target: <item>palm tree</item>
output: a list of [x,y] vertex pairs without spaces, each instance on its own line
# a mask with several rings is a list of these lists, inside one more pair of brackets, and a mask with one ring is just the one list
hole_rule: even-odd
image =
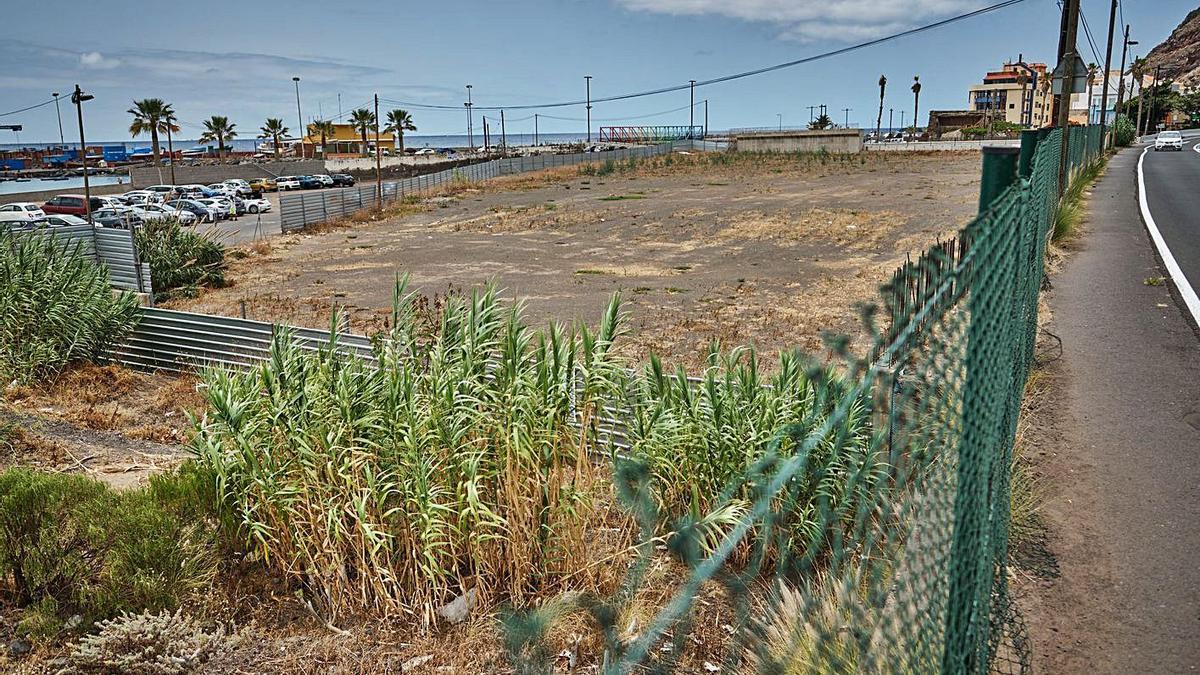
[[884,105],[885,90],[887,82],[886,76],[881,75],[878,81],[878,83],[880,90],[880,100],[878,112],[876,134],[876,141],[880,139],[881,124]]
[[203,123],[205,130],[201,135],[199,140],[204,143],[216,141],[218,146],[218,157],[220,161],[224,161],[225,141],[236,137],[237,133],[235,129],[236,124],[229,122],[227,117],[214,115]]
[[1087,78],[1087,84],[1088,88],[1087,95],[1087,124],[1091,124],[1091,115],[1093,96],[1093,89],[1099,70],[1098,64],[1092,63],[1088,65]]
[[327,159],[327,138],[335,134],[335,126],[333,122],[329,120],[318,120],[309,124],[307,132],[310,137],[314,137],[319,136],[321,141],[321,159]]
[[364,108],[353,110],[350,119],[350,123],[360,131],[362,140],[361,151],[364,157],[368,155],[367,149],[368,145],[367,135],[368,129],[374,126],[377,120],[373,112]]
[[273,142],[275,159],[279,161],[280,155],[280,137],[287,134],[289,130],[284,124],[282,119],[276,118],[268,118],[265,123],[260,129],[261,133],[260,138],[271,138]]
[[[174,118],[174,112],[169,104],[158,98],[151,98],[133,102],[134,107],[128,110],[134,119],[129,128],[131,135],[136,137],[144,133],[149,132],[152,144],[152,152],[154,164],[158,167],[160,160],[160,146],[158,133],[167,131],[167,126]],[[173,130],[178,131],[178,127]]]
[[402,109],[395,109],[388,112],[387,117],[388,125],[384,128],[385,133],[395,133],[398,138],[398,152],[403,154],[404,150],[404,132],[417,130],[410,113]]
[[919,75],[914,76],[914,83],[911,88],[911,89],[914,94],[914,110],[913,123],[914,135],[915,135],[918,123],[919,105],[919,96],[921,89],[921,85],[919,81]]

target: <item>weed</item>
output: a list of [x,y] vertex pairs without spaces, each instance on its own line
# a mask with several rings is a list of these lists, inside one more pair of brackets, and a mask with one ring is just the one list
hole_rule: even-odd
[[176,220],[150,223],[135,231],[134,238],[139,257],[150,264],[152,281],[155,293],[165,298],[173,296],[194,297],[203,286],[219,287],[225,284],[225,247],[210,236],[183,229]]
[[630,200],[645,199],[647,195],[640,193],[629,193],[631,194],[615,195],[609,195],[598,199],[601,201],[613,201]]
[[1153,287],[1162,286],[1165,282],[1167,277],[1159,276],[1154,277],[1148,277],[1143,280],[1143,284],[1147,286],[1155,286]]

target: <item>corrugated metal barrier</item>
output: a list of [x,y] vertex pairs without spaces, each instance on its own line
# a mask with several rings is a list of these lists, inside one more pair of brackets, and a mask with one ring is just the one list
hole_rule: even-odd
[[131,230],[104,227],[85,224],[29,231],[22,234],[52,236],[57,240],[68,245],[78,245],[82,254],[90,257],[108,268],[111,286],[120,289],[146,293],[152,293],[151,277],[149,264],[141,262],[138,257]]

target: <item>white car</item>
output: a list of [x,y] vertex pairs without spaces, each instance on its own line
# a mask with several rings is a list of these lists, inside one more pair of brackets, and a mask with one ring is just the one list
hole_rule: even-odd
[[1157,134],[1155,139],[1154,148],[1157,151],[1164,149],[1170,149],[1182,151],[1183,147],[1183,140],[1180,131],[1162,131]]
[[88,221],[76,216],[68,214],[50,214],[41,219],[34,221],[36,227],[62,227],[80,225],[89,225]]
[[281,176],[276,179],[276,185],[280,191],[287,190],[296,190],[302,188],[298,176]]
[[180,209],[175,209],[159,204],[146,204],[140,206],[134,207],[134,213],[145,222],[159,222],[171,219],[175,219],[179,221],[180,225],[187,226],[195,224],[198,218],[192,213],[188,211]]
[[143,190],[135,191],[133,192],[147,192],[156,194],[163,198],[165,198],[176,191],[176,186],[170,185],[153,185],[147,187]]
[[233,188],[236,194],[243,196],[247,196],[251,195],[253,191],[250,186],[248,181],[241,179],[227,179],[222,183]]
[[99,201],[104,207],[114,208],[126,206],[125,204],[120,198],[112,196],[101,196],[92,198]]
[[315,174],[311,177],[320,181],[324,187],[332,187],[335,183],[332,177],[328,175],[324,174]]
[[45,217],[46,215],[39,204],[24,202],[16,202],[0,206],[0,222],[27,222],[39,219]]
[[165,193],[156,192],[145,190],[133,190],[118,196],[124,203],[132,205],[137,205],[149,203],[157,203],[161,202]]
[[243,200],[247,212],[251,214],[264,213],[270,211],[272,207],[272,204],[270,200],[264,198],[258,199],[248,198]]
[[205,186],[209,190],[223,196],[233,196],[238,194],[238,187],[224,183],[216,183]]
[[419,156],[426,155],[431,155],[436,154],[436,149],[425,147],[427,148],[422,148],[417,150],[414,154]]

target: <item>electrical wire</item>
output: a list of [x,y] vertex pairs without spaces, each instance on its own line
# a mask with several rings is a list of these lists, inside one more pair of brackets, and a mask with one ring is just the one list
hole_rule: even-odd
[[1102,61],[1099,55],[1096,44],[1093,38],[1088,24],[1086,19],[1086,15],[1081,11],[1079,15],[1083,26],[1085,35],[1091,51],[1095,60],[1093,63],[1098,63]]
[[[752,70],[695,82],[696,88],[744,78],[815,62],[924,32],[1019,4],[1026,0],[1004,0],[981,8],[932,23],[841,48],[794,60]],[[591,103],[618,101],[685,90],[693,86],[690,82],[678,85],[672,85],[650,90],[590,99]],[[587,99],[536,104],[472,106],[475,110],[513,110],[550,108],[586,105]],[[440,105],[388,99],[392,103],[412,108],[448,110],[462,110],[466,106]]]
[[8,116],[36,109],[54,103],[55,99],[53,99],[34,105],[7,112],[0,113],[0,117]]

